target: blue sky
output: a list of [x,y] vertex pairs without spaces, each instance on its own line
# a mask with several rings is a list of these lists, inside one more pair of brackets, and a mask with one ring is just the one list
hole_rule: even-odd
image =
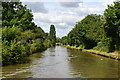
[[112,4],[114,0],[20,0],[24,3],[23,4],[27,5],[27,8],[32,9],[32,13],[33,13],[34,18],[33,22],[34,21],[36,25],[40,26],[45,32],[49,32],[50,26],[52,24],[54,24],[56,28],[56,33],[57,37],[62,37],[67,35],[69,31],[73,28],[76,23],[81,20],[86,16],[89,14],[99,14],[103,15],[104,10],[106,9],[108,4]]

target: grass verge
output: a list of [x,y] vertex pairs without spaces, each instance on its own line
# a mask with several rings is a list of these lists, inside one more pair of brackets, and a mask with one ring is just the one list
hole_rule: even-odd
[[65,47],[69,47],[70,48],[82,50],[82,51],[87,52],[98,55],[110,58],[118,60],[120,60],[120,56],[119,52],[115,52],[109,53],[95,50],[91,49],[84,49],[80,47],[72,46],[68,45],[64,45]]

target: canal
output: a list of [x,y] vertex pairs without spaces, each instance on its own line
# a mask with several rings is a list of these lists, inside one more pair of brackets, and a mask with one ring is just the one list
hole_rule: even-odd
[[61,46],[55,46],[57,47],[49,48],[45,51],[40,53],[37,53],[33,54],[27,58],[30,60],[28,63],[12,65],[2,67],[2,77],[5,78],[118,78],[118,61],[111,59],[96,55],[84,52],[83,52],[79,50],[72,49]]

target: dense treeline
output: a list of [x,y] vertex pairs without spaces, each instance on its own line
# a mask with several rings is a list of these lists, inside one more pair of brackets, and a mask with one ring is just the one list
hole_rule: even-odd
[[[27,9],[25,5],[24,7],[21,2],[3,2],[2,5],[3,8],[2,13],[2,64],[5,65],[20,63],[22,62],[25,57],[30,55],[31,54],[35,52],[42,51],[48,48],[49,47],[53,46],[52,42],[49,38],[49,37],[48,33],[45,33],[41,28],[36,26],[32,20],[33,20],[33,16],[30,9]],[[55,27],[54,28],[55,30]]]
[[115,3],[114,1],[114,5],[108,5],[108,10],[107,8],[104,12],[104,15],[103,16],[95,14],[91,14],[86,16],[83,20],[79,21],[75,26],[68,34],[67,36],[62,37],[62,43],[65,45],[67,45],[79,47],[86,49],[94,49],[102,51],[111,52],[116,51],[120,51],[120,1],[116,1]]
[[111,51],[115,51],[115,50],[119,51],[120,49],[120,1],[116,1],[118,2],[114,2],[114,5],[108,5],[108,9],[105,10],[104,13],[105,20],[104,29],[106,33],[106,36],[110,38],[111,38],[111,40],[109,44],[109,50]]

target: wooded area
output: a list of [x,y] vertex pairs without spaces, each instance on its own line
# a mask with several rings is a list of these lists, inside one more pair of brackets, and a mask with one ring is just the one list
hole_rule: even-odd
[[[23,63],[21,62],[25,60],[23,59],[33,53],[38,52],[39,52],[43,51],[52,46],[55,46],[55,41],[54,43],[56,37],[56,33],[54,33],[55,31],[55,27],[51,27],[50,30],[50,36],[49,38],[49,33],[45,33],[42,28],[36,25],[35,24],[32,20],[33,20],[33,13],[32,15],[31,10],[26,8],[26,6],[23,6],[21,2],[3,2],[2,5],[3,8],[2,13],[2,64],[5,65],[20,63]],[[53,26],[55,25],[50,25]]]
[[77,23],[74,27],[68,34],[67,36],[62,37],[62,43],[65,45],[67,45],[79,47],[82,49],[91,49],[107,52],[115,52],[120,53],[120,1],[115,1],[113,5],[108,5],[108,8],[104,10],[104,15],[92,14],[87,15],[84,19],[78,22]]

